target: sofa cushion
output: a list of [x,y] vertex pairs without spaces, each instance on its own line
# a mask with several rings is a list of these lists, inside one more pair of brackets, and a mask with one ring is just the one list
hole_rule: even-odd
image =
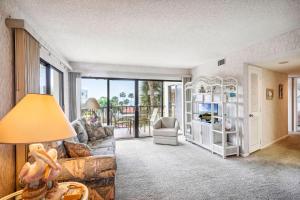
[[95,155],[111,155],[115,154],[115,150],[114,147],[102,147],[104,148],[100,148],[92,149],[92,154]]
[[81,120],[75,120],[75,121],[71,123],[74,129],[77,134],[77,139],[78,137],[79,142],[84,143],[86,144],[88,140],[88,135],[83,124],[82,124]]
[[106,126],[104,127],[106,136],[113,136],[114,134],[114,127],[112,126]]
[[177,135],[177,129],[175,128],[163,128],[159,129],[153,129],[153,135],[156,136],[163,136],[172,137],[176,137]]
[[161,128],[173,128],[175,127],[175,123],[176,119],[171,117],[162,117],[161,120]]
[[107,137],[99,140],[89,142],[88,144],[90,147],[90,148],[94,149],[106,147],[110,147],[115,146],[115,140],[113,136],[109,136],[111,137]]
[[100,122],[91,123],[93,122],[87,122],[86,125],[86,130],[90,141],[94,141],[98,139],[101,139],[106,137],[105,128],[103,127],[102,126]]
[[84,157],[91,156],[92,154],[92,152],[88,145],[87,145],[83,143],[79,143],[64,141],[64,145],[66,149],[66,151],[69,157],[73,158],[80,157]]

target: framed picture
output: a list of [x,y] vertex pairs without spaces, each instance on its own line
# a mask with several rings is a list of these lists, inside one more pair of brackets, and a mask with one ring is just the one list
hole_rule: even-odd
[[283,99],[283,84],[279,84],[279,89],[278,87],[279,95],[279,99]]
[[267,88],[266,91],[266,99],[268,100],[272,100],[274,95],[274,90],[272,89]]

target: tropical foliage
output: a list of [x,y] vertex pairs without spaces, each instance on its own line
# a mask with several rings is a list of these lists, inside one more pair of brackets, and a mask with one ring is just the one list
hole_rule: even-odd
[[[141,84],[139,92],[140,96],[141,105],[144,106],[159,106],[160,104],[162,88],[162,82],[158,81],[141,81]],[[110,100],[110,104],[112,107],[121,106],[129,106],[127,105],[133,106],[134,104],[134,93],[131,93],[127,94],[124,92],[120,92],[119,97],[117,96],[113,96]],[[101,107],[107,107],[107,97],[99,97],[98,101]]]

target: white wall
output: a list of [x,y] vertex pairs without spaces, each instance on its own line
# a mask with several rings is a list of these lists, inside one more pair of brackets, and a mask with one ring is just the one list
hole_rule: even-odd
[[[26,16],[22,11],[18,9],[16,2],[13,0],[1,0],[0,3],[0,56],[1,54],[0,63],[0,119],[11,109],[14,104],[14,96],[15,92],[14,87],[14,38],[13,31],[5,26],[5,19],[11,16],[12,18],[25,19],[31,25],[31,19]],[[0,198],[7,194],[12,193],[15,189],[15,145],[5,145],[1,144],[0,147]]]
[[258,43],[246,48],[239,51],[230,53],[218,59],[225,58],[226,60],[226,64],[222,66],[217,66],[217,59],[205,62],[192,70],[193,80],[199,76],[213,76],[217,75],[222,76],[232,76],[238,79],[240,84],[239,89],[239,98],[241,103],[239,107],[239,114],[241,125],[240,129],[242,144],[241,152],[246,155],[249,151],[248,134],[248,107],[247,103],[248,99],[247,94],[248,83],[247,74],[247,67],[249,63],[255,64],[256,63],[261,63],[264,61],[276,59],[279,56],[288,54],[288,52],[296,51],[300,51],[300,29],[296,29],[263,42]]
[[[0,63],[0,119],[11,109],[14,104],[14,93],[15,95],[14,86],[14,51],[13,34],[12,30],[8,29],[5,24],[5,19],[10,14],[6,11],[9,9],[14,9],[8,5],[0,5],[0,56],[1,54]],[[15,187],[15,146],[9,145],[0,144],[0,198],[14,191]]]
[[[262,86],[263,84],[262,92],[263,90],[262,98],[263,96],[262,103],[262,147],[265,147],[271,144],[278,139],[288,135],[288,75],[283,73],[276,72],[268,70],[263,70],[262,77]],[[268,88],[274,90],[274,95],[273,100],[266,100],[266,89]],[[279,84],[283,84],[283,99],[279,99]]]
[[[20,19],[24,19],[27,24],[28,24],[30,29],[29,31],[35,34],[32,36],[34,37],[39,41],[41,45],[40,52],[40,57],[42,58],[60,70],[64,73],[64,92],[65,112],[68,117],[69,112],[69,108],[68,81],[68,69],[66,65],[66,60],[60,56],[58,52],[53,49],[39,34],[39,27],[38,25],[34,23],[34,20],[24,13],[18,8],[18,5],[15,0],[2,0],[0,3],[0,13],[3,13],[2,18],[1,20],[5,21],[5,18],[11,17],[12,18]],[[7,39],[7,42],[9,42],[8,38],[4,38],[2,39]],[[46,46],[46,48],[44,47],[42,46]]]

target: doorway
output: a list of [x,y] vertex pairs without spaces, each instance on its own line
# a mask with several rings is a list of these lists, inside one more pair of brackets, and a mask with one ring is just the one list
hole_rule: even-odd
[[252,66],[248,66],[248,107],[249,113],[248,112],[248,117],[249,145],[249,152],[251,153],[260,149],[261,148],[262,132],[262,69]]

